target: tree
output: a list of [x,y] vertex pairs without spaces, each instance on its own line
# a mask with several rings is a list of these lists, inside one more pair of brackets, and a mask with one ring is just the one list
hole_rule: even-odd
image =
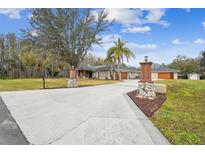
[[35,65],[36,65],[37,61],[36,55],[31,51],[21,51],[19,57],[20,61],[23,66],[25,66],[26,70],[27,74],[26,72],[27,75],[25,76],[30,77],[32,76],[32,70]]
[[50,67],[51,61],[51,56],[48,52],[48,54],[44,54],[47,52],[41,52],[41,54],[38,54],[37,61],[37,66],[39,71],[41,71],[41,73],[43,81],[43,89],[47,88],[46,87],[45,79],[46,75],[46,72],[49,67]]
[[125,42],[120,39],[118,39],[117,42],[114,42],[115,46],[110,48],[107,52],[107,56],[105,60],[106,63],[113,63],[117,65],[118,74],[118,78],[119,80],[120,73],[119,68],[120,64],[123,64],[124,63],[124,59],[128,60],[126,61],[128,62],[130,58],[134,58],[135,56],[134,54],[129,48],[125,47],[126,43],[127,42]]
[[84,57],[84,59],[81,63],[81,65],[92,65],[96,66],[97,64],[97,66],[105,64],[104,63],[104,59],[96,56],[90,53],[88,54]]
[[201,72],[204,78],[205,74],[205,50],[203,51],[201,51],[200,62],[200,72]]
[[196,58],[189,58],[185,56],[178,55],[169,66],[171,68],[179,70],[183,76],[187,76],[188,73],[192,73],[195,72],[195,73],[199,72],[199,60]]
[[1,58],[0,59],[0,63],[1,77],[6,77],[8,76],[14,78],[12,77],[17,77],[19,73],[19,57],[18,59],[19,51],[19,42],[16,37],[15,33],[9,33],[5,35],[2,34],[0,37],[0,54]]
[[0,69],[1,77],[4,76],[5,72],[5,51],[6,51],[5,47],[6,49],[5,44],[5,37],[2,33],[0,36],[0,52],[1,56],[0,57],[1,57],[0,62]]
[[78,9],[68,8],[66,9],[31,9],[31,16],[30,20],[31,30],[22,30],[23,34],[23,38],[33,42],[33,46],[34,45],[39,48],[43,48],[43,50],[54,50],[59,52],[71,66],[77,67],[84,58],[90,48],[95,44],[101,45],[102,43],[101,39],[98,35],[109,28],[110,24],[107,19],[107,15],[103,11],[98,11],[91,9]]
[[160,63],[153,63],[152,65],[152,69],[153,68],[166,67],[168,66],[164,63],[158,64]]

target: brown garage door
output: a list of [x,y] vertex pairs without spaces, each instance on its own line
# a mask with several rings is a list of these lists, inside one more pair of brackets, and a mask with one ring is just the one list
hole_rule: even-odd
[[158,79],[173,79],[174,75],[173,73],[167,72],[159,72],[158,75]]
[[121,72],[121,79],[127,79],[127,72]]

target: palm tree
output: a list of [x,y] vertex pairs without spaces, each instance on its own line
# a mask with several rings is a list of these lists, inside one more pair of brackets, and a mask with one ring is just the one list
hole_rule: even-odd
[[119,68],[120,64],[123,64],[124,62],[124,57],[127,61],[128,62],[130,58],[135,58],[135,55],[134,54],[129,48],[125,47],[126,42],[125,42],[120,39],[118,39],[117,42],[114,42],[115,46],[110,48],[107,52],[107,56],[105,60],[105,63],[116,64],[117,66],[118,74],[118,78],[119,80],[120,73]]

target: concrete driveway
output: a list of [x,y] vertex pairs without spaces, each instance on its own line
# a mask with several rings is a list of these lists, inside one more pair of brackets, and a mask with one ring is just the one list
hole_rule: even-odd
[[10,92],[1,92],[0,95],[4,101],[27,140],[30,144],[170,144],[153,125],[150,121],[125,94],[126,93],[135,89],[138,82],[135,80],[128,80],[121,83],[81,88],[65,89],[41,90]]

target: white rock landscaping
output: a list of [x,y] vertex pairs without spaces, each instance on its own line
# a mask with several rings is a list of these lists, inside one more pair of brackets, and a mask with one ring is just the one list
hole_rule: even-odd
[[154,84],[152,83],[144,82],[146,83],[140,82],[139,83],[137,88],[136,97],[148,99],[154,99],[156,98],[156,94],[154,90]]

